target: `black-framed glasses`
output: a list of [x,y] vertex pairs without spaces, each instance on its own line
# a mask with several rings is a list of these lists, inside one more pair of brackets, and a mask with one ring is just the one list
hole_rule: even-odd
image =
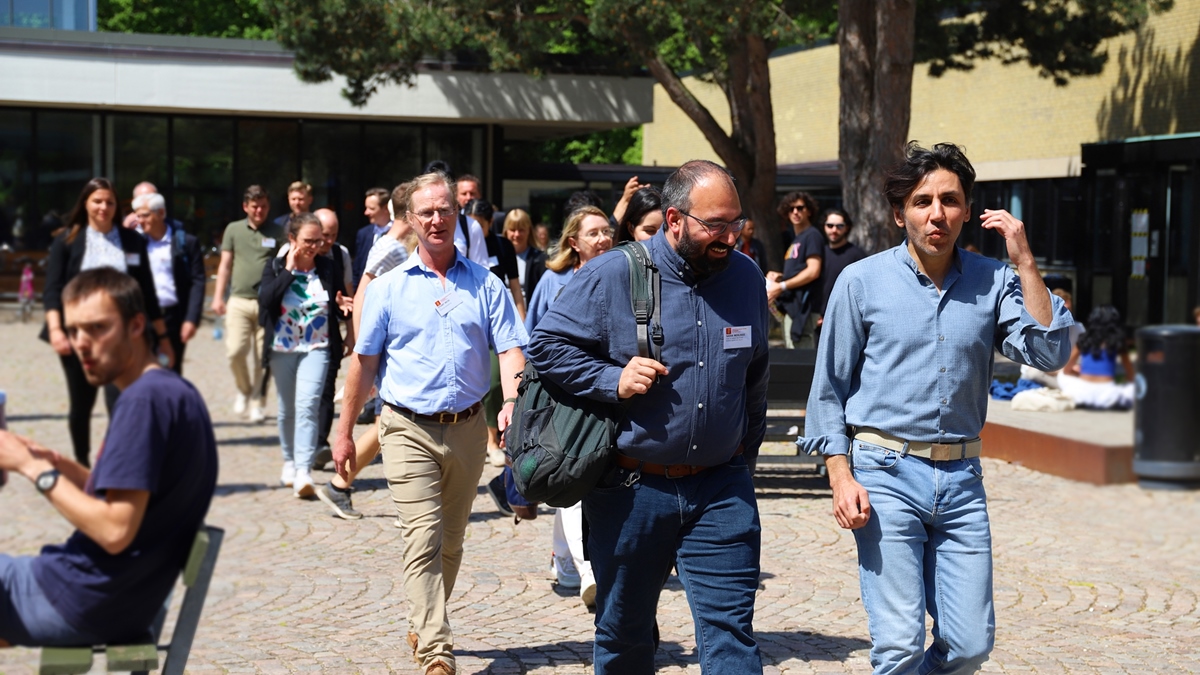
[[806,204],[799,204],[793,205],[789,207],[789,212],[800,211],[806,211],[808,207]]
[[832,222],[828,222],[823,225],[827,228],[833,228],[841,230],[843,229],[847,229],[847,224],[843,222],[839,223]]
[[692,218],[702,224],[710,236],[718,237],[729,231],[738,234],[743,230],[749,218],[743,217],[731,222],[710,222],[693,215],[682,210],[678,211],[687,217]]

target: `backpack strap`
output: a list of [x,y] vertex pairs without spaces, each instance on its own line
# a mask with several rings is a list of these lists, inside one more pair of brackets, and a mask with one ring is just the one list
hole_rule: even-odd
[[185,232],[180,228],[173,228],[172,236],[173,256],[182,256],[183,258],[185,267],[187,267],[189,262],[185,244]]
[[641,242],[631,241],[616,247],[628,258],[631,302],[631,306],[637,325],[637,339],[639,356],[660,360],[661,348],[664,341],[661,323],[661,314],[658,299],[661,295],[661,279],[658,269],[651,259],[648,251]]

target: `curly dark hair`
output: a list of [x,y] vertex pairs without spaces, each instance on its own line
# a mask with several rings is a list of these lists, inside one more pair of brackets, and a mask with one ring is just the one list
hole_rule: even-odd
[[1101,351],[1106,350],[1114,354],[1121,354],[1127,350],[1126,339],[1126,334],[1119,311],[1111,305],[1105,305],[1094,308],[1089,315],[1086,330],[1078,339],[1077,346],[1081,354],[1089,353],[1096,358],[1100,357]]

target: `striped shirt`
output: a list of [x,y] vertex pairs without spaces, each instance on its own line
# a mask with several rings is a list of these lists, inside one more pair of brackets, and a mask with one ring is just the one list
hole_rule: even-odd
[[371,247],[363,273],[377,277],[403,264],[408,259],[408,252],[405,246],[393,237],[383,236]]

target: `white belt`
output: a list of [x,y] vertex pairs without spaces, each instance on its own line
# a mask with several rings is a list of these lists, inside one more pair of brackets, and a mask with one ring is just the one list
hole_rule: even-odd
[[937,461],[946,461],[980,457],[983,442],[978,438],[957,443],[934,443],[905,440],[874,428],[861,427],[856,429],[853,439],[890,449],[900,453]]

